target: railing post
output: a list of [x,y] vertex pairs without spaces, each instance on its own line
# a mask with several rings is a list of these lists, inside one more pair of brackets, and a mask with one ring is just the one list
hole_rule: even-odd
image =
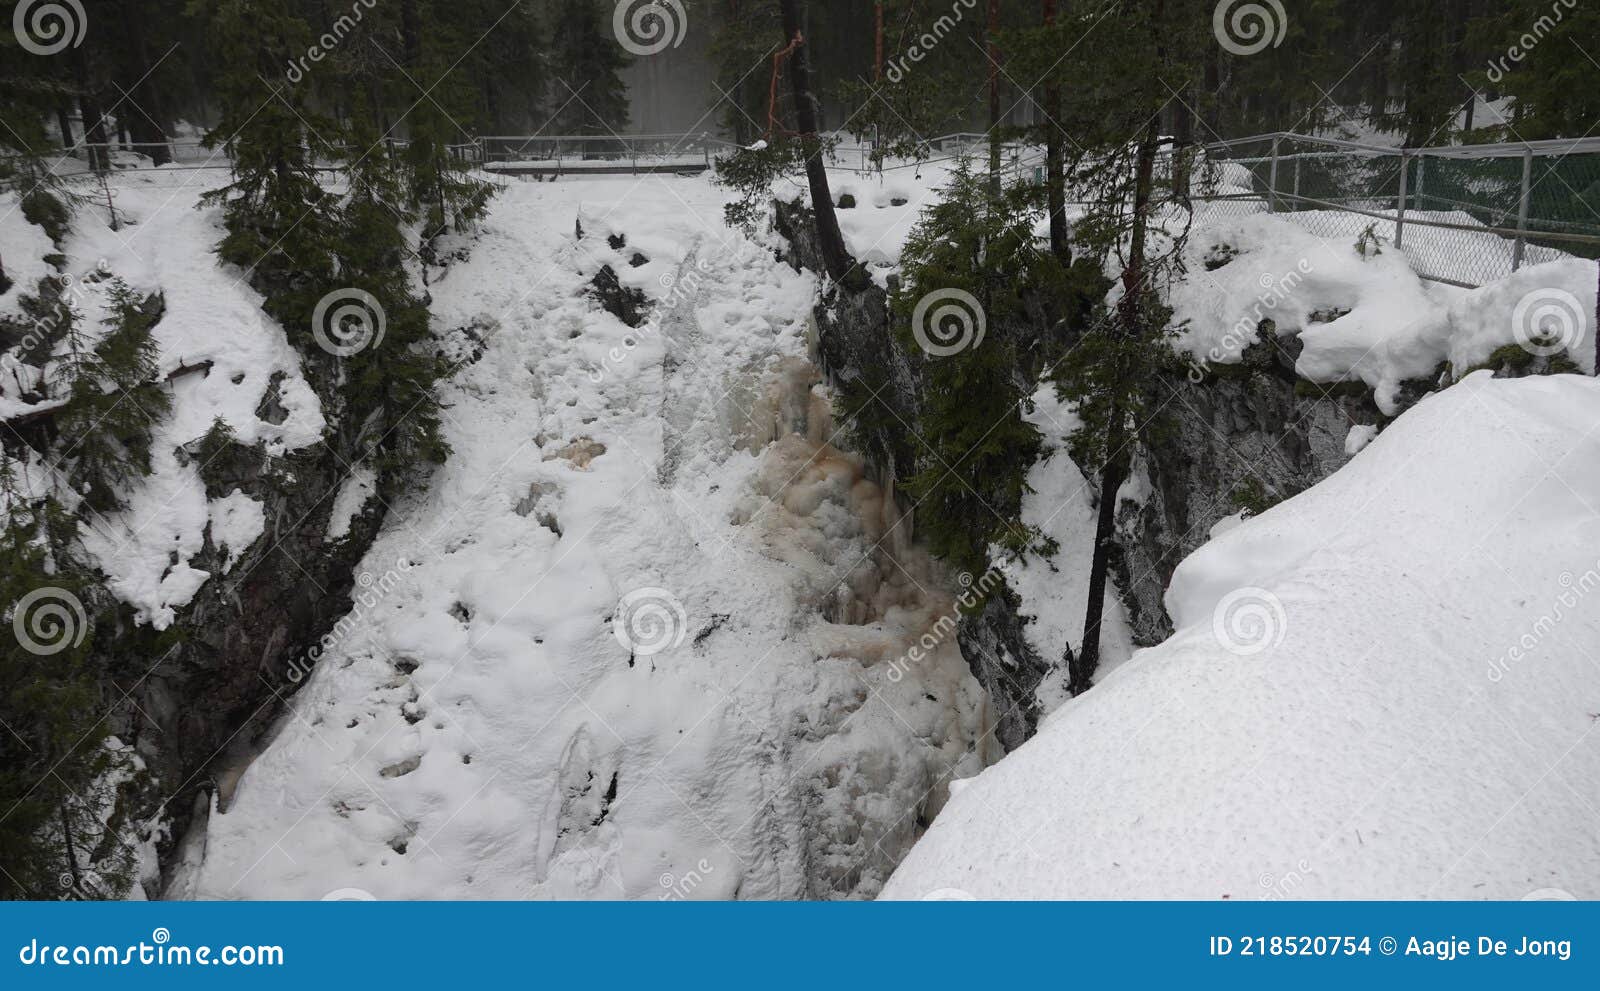
[[1415,196],[1419,202],[1419,209],[1425,209],[1424,196],[1425,162],[1427,161],[1425,156],[1419,155],[1417,159],[1418,165],[1418,173],[1416,181]]
[[1397,249],[1403,248],[1403,235],[1408,183],[1408,155],[1403,148],[1400,154],[1400,176],[1396,216],[1394,244]]
[[[1297,204],[1301,189],[1301,156],[1297,154],[1294,158],[1293,196]],[[1296,205],[1291,209],[1298,209]]]
[[1275,137],[1272,141],[1268,183],[1267,207],[1269,213],[1276,213],[1276,194],[1280,139]]
[[1523,156],[1523,168],[1519,201],[1517,230],[1518,234],[1514,244],[1512,267],[1513,273],[1519,269],[1523,259],[1525,247],[1525,238],[1530,206],[1532,158],[1532,148],[1525,148]]

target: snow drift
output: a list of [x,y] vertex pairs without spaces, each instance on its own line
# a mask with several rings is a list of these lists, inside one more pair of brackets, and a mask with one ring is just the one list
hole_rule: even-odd
[[1417,405],[1326,482],[1215,538],[1178,567],[1166,599],[1179,631],[1163,645],[1145,650],[1047,719],[1036,738],[974,779],[955,783],[952,799],[885,888],[884,897],[913,899],[959,892],[982,898],[1520,898],[1549,889],[1593,899],[1600,889],[1600,509],[1600,383],[1574,375],[1500,381],[1480,372]]

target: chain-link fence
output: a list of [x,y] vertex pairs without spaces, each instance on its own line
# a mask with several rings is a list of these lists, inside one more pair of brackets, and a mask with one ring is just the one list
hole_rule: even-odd
[[1400,149],[1288,134],[1272,134],[1206,145],[1197,197],[1208,210],[1223,214],[1280,213],[1320,237],[1357,239],[1366,234],[1395,244],[1422,278],[1472,288],[1502,278],[1523,266],[1570,257],[1600,257],[1600,138]]

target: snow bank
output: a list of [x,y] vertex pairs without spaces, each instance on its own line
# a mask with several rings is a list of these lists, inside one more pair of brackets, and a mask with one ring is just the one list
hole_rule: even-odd
[[1257,324],[1272,319],[1279,335],[1299,335],[1305,346],[1296,371],[1316,381],[1336,381],[1359,373],[1365,364],[1377,363],[1377,345],[1389,335],[1434,310],[1436,302],[1399,253],[1390,249],[1366,258],[1357,249],[1355,240],[1333,241],[1313,236],[1292,222],[1262,213],[1237,220],[1218,220],[1195,231],[1185,249],[1186,275],[1170,289],[1176,350],[1203,364],[1237,364],[1244,349],[1257,341]]
[[1298,336],[1304,347],[1296,363],[1296,374],[1315,382],[1362,381],[1374,389],[1379,407],[1391,413],[1400,384],[1408,379],[1432,378],[1445,361],[1460,375],[1504,345],[1521,345],[1539,354],[1562,353],[1585,370],[1593,370],[1596,270],[1594,261],[1567,259],[1530,266],[1476,291],[1425,285],[1412,271],[1405,257],[1384,241],[1359,249],[1360,227],[1352,227],[1348,240],[1316,237],[1288,219],[1259,214],[1240,219],[1207,218],[1186,246],[1186,275],[1169,289],[1177,351],[1201,365],[1237,363],[1243,350],[1255,342],[1258,323],[1271,319],[1279,336]]
[[1409,411],[1328,481],[1218,536],[1179,566],[1167,597],[1178,631],[1048,718],[1035,739],[961,788],[886,887],[884,897],[912,899],[953,887],[983,898],[1519,898],[1541,887],[1600,897],[1600,718],[1600,673],[1593,645],[1600,641],[1600,527],[1593,494],[1600,490],[1600,383],[1573,375],[1499,381],[1479,372]]

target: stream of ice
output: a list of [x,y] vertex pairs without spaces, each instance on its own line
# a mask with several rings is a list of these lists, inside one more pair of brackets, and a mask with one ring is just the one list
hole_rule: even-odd
[[[352,629],[329,649],[240,779],[231,802],[194,830],[167,894],[178,897],[586,898],[871,897],[948,797],[949,783],[998,759],[988,702],[948,633],[954,581],[909,540],[909,522],[856,456],[841,449],[827,394],[806,354],[813,281],[721,225],[721,198],[708,183],[658,178],[510,185],[468,253],[431,286],[439,324],[486,340],[486,351],[451,380],[445,430],[455,452],[422,492],[396,504],[365,562]],[[648,323],[633,329],[601,310],[586,285],[603,264],[656,303]],[[935,642],[911,664],[904,657],[926,635]]]

